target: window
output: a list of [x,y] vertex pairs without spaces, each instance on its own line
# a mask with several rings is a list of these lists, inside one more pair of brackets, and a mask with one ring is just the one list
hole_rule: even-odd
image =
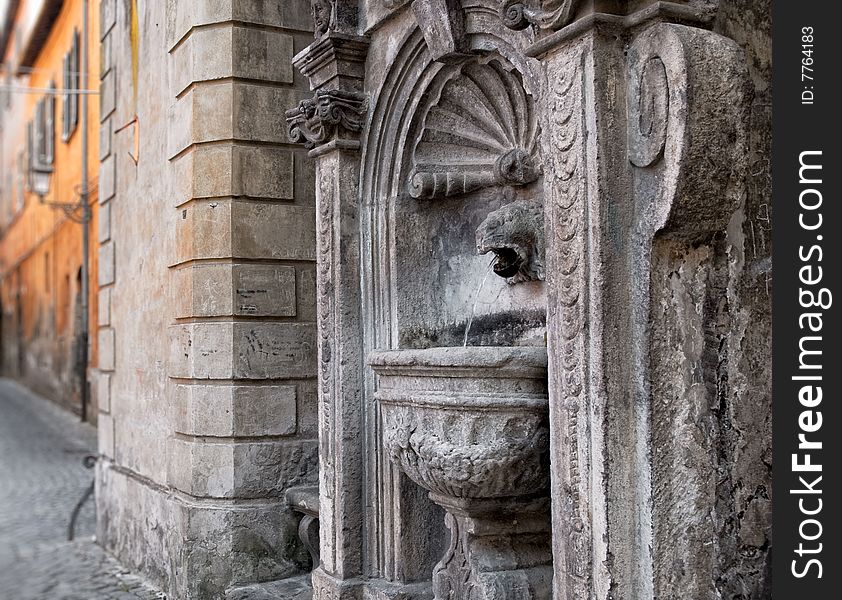
[[[32,132],[33,136],[31,146],[31,166],[47,171],[54,164],[55,148],[55,93],[50,93],[39,101],[36,106],[34,123]],[[49,86],[49,90],[55,90],[55,85],[51,82]]]
[[78,99],[80,62],[79,58],[80,52],[80,39],[78,30],[74,30],[71,47],[68,53],[64,56],[63,63],[62,126],[62,140],[66,142],[71,136],[77,127],[79,118],[79,103]]

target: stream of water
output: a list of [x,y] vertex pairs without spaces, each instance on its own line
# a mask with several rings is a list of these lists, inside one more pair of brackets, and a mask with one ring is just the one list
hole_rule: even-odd
[[487,270],[475,294],[474,300],[469,318],[466,325],[463,342],[463,347],[467,347],[468,338],[481,292],[492,270],[493,259],[489,264]]

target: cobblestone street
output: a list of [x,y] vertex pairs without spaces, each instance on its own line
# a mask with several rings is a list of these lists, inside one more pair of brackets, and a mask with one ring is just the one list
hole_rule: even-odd
[[91,426],[78,422],[77,418],[12,382],[0,378],[0,546],[0,600],[148,600],[165,597],[125,570],[94,542],[95,514],[93,498],[88,499],[78,517],[75,541],[67,542],[68,527],[73,508],[92,481],[93,471],[83,466],[83,457],[96,451],[96,432]]

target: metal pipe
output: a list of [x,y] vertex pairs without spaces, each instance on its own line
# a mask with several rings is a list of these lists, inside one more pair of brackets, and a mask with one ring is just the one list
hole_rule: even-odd
[[[82,205],[82,255],[81,278],[81,318],[81,356],[79,362],[79,374],[81,381],[81,421],[87,421],[88,388],[87,371],[89,356],[89,242],[89,232],[91,217],[89,201],[88,168],[88,94],[82,93],[81,98],[81,143],[82,147],[80,200]],[[89,0],[82,0],[82,33],[81,90],[87,90],[89,83],[89,25],[88,20]]]

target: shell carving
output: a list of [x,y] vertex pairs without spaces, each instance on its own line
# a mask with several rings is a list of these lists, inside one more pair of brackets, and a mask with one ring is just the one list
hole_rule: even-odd
[[538,128],[533,99],[525,90],[520,75],[497,60],[482,63],[470,62],[453,71],[442,86],[439,95],[427,112],[414,151],[414,168],[410,176],[409,191],[412,197],[422,199],[453,196],[496,185],[524,185],[536,181],[541,173],[538,154]]

